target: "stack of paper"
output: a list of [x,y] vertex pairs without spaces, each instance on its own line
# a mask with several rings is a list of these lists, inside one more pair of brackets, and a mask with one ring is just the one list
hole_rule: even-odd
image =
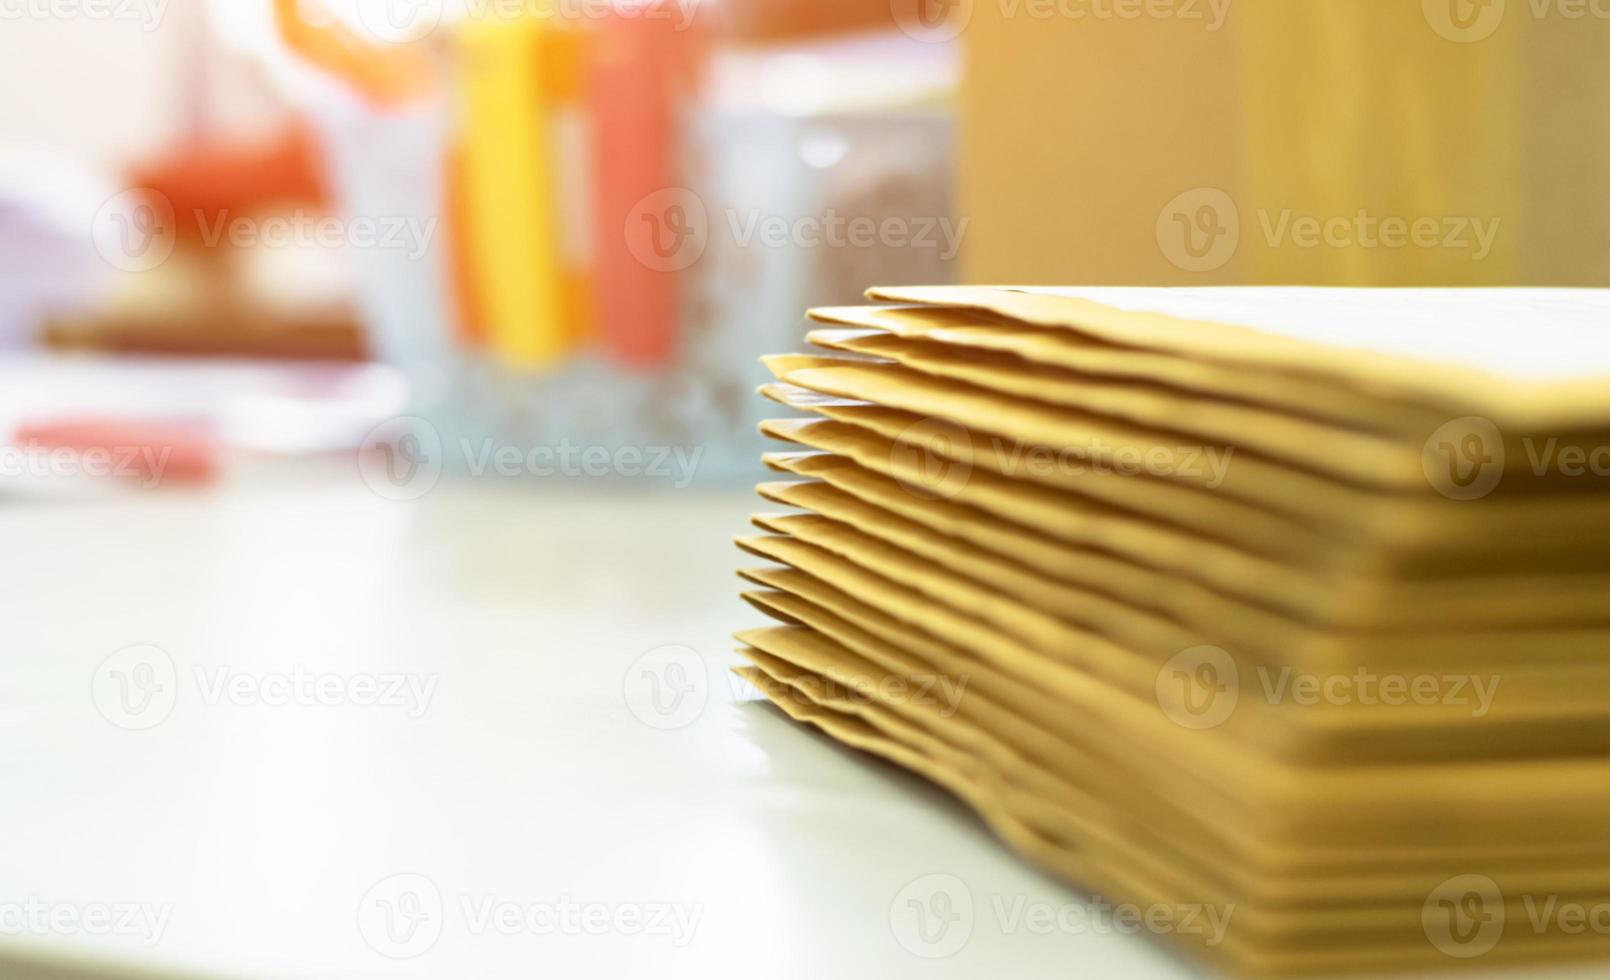
[[[744,570],[748,600],[779,624],[740,633],[748,679],[791,716],[948,786],[1022,854],[1115,902],[1158,911],[1156,925],[1235,971],[1273,974],[1527,961],[1610,953],[1610,294],[1571,290],[1021,289],[937,288],[875,289],[872,298],[904,305],[815,309],[817,354],[776,355],[765,396],[800,413],[762,426],[787,447],[765,459],[782,477],[758,492],[788,510],[758,515],[741,548],[773,564]],[[1223,937],[1181,926],[1193,910],[1229,920]]]

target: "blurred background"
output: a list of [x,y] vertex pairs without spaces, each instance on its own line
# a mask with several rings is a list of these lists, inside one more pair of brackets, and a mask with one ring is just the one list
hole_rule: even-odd
[[[65,482],[121,485],[216,481],[242,459],[382,451],[387,479],[428,464],[432,472],[488,469],[487,445],[516,447],[509,468],[535,477],[593,448],[592,472],[685,485],[743,482],[759,451],[759,354],[794,348],[806,307],[854,300],[875,283],[1610,284],[1610,11],[1588,3],[1473,4],[1467,0],[7,0],[0,29],[0,438],[10,439],[0,484],[59,492]],[[638,458],[680,449],[680,470]]]
[[[652,482],[730,481],[756,464],[758,355],[794,344],[808,303],[854,299],[873,281],[951,281],[959,276],[954,174],[958,46],[902,32],[880,4],[849,4],[804,12],[779,3],[665,3],[360,0],[159,0],[107,3],[23,2],[0,33],[0,245],[8,272],[0,292],[0,422],[15,441],[6,476],[59,491],[66,475],[89,477],[86,451],[170,459],[158,475],[136,457],[133,476],[195,482],[227,476],[231,461],[381,448],[403,464],[485,472],[487,440],[523,453],[514,474],[646,477]],[[649,458],[676,448],[681,466]]]

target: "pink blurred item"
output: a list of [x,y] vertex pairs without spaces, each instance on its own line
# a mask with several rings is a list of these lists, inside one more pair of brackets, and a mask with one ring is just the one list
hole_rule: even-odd
[[17,446],[44,451],[68,449],[87,460],[91,453],[98,454],[115,478],[134,480],[146,486],[211,483],[218,477],[221,453],[219,443],[207,427],[196,423],[110,419],[81,419],[21,425],[14,438]]
[[594,140],[598,299],[602,344],[616,363],[638,369],[661,367],[675,356],[679,315],[678,262],[652,262],[667,238],[676,251],[689,221],[675,188],[680,187],[678,121],[692,84],[695,40],[671,14],[670,4],[651,4],[630,13],[618,12],[602,21],[589,81]]

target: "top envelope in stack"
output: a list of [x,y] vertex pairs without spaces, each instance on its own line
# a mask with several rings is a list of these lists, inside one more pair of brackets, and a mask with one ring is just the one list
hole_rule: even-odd
[[1610,298],[1599,291],[918,287],[873,290],[886,305],[813,310],[816,353],[775,355],[764,395],[799,413],[762,426],[785,446],[765,462],[785,477],[758,490],[788,511],[759,514],[740,547],[774,564],[741,573],[757,587],[744,596],[781,625],[742,632],[747,678],[796,718],[920,772],[958,793],[1019,851],[1113,901],[1174,910],[1217,908],[1232,924],[1203,951],[1237,972],[1277,974],[1536,961],[1610,954]]

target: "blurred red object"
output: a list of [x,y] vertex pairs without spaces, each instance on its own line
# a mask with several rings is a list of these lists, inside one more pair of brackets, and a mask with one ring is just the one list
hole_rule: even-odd
[[204,241],[201,231],[232,213],[248,213],[287,203],[303,204],[325,210],[331,197],[322,170],[321,151],[312,133],[303,125],[293,125],[269,138],[247,142],[210,141],[179,146],[163,158],[131,169],[130,185],[153,190],[166,197],[179,221],[179,237],[188,242]]
[[639,13],[618,14],[600,21],[596,54],[587,82],[592,112],[593,156],[596,172],[593,224],[608,233],[598,235],[595,243],[601,342],[615,362],[641,369],[662,368],[676,354],[679,313],[679,278],[676,269],[651,267],[633,249],[659,250],[662,230],[680,245],[680,227],[638,226],[633,220],[686,220],[679,203],[644,212],[643,202],[673,194],[678,184],[679,120],[693,89],[699,39],[690,37],[671,16],[659,18]]
[[819,4],[798,3],[794,0],[741,0],[718,8],[725,21],[726,34],[747,41],[769,41],[792,40],[879,29],[894,29],[897,23],[890,0],[839,0],[835,3]]
[[114,419],[82,419],[22,425],[16,433],[15,445],[43,451],[70,450],[87,462],[94,453],[108,476],[141,482],[145,487],[166,484],[202,484],[214,481],[219,474],[221,451],[217,441],[205,426],[180,422],[146,421]]

